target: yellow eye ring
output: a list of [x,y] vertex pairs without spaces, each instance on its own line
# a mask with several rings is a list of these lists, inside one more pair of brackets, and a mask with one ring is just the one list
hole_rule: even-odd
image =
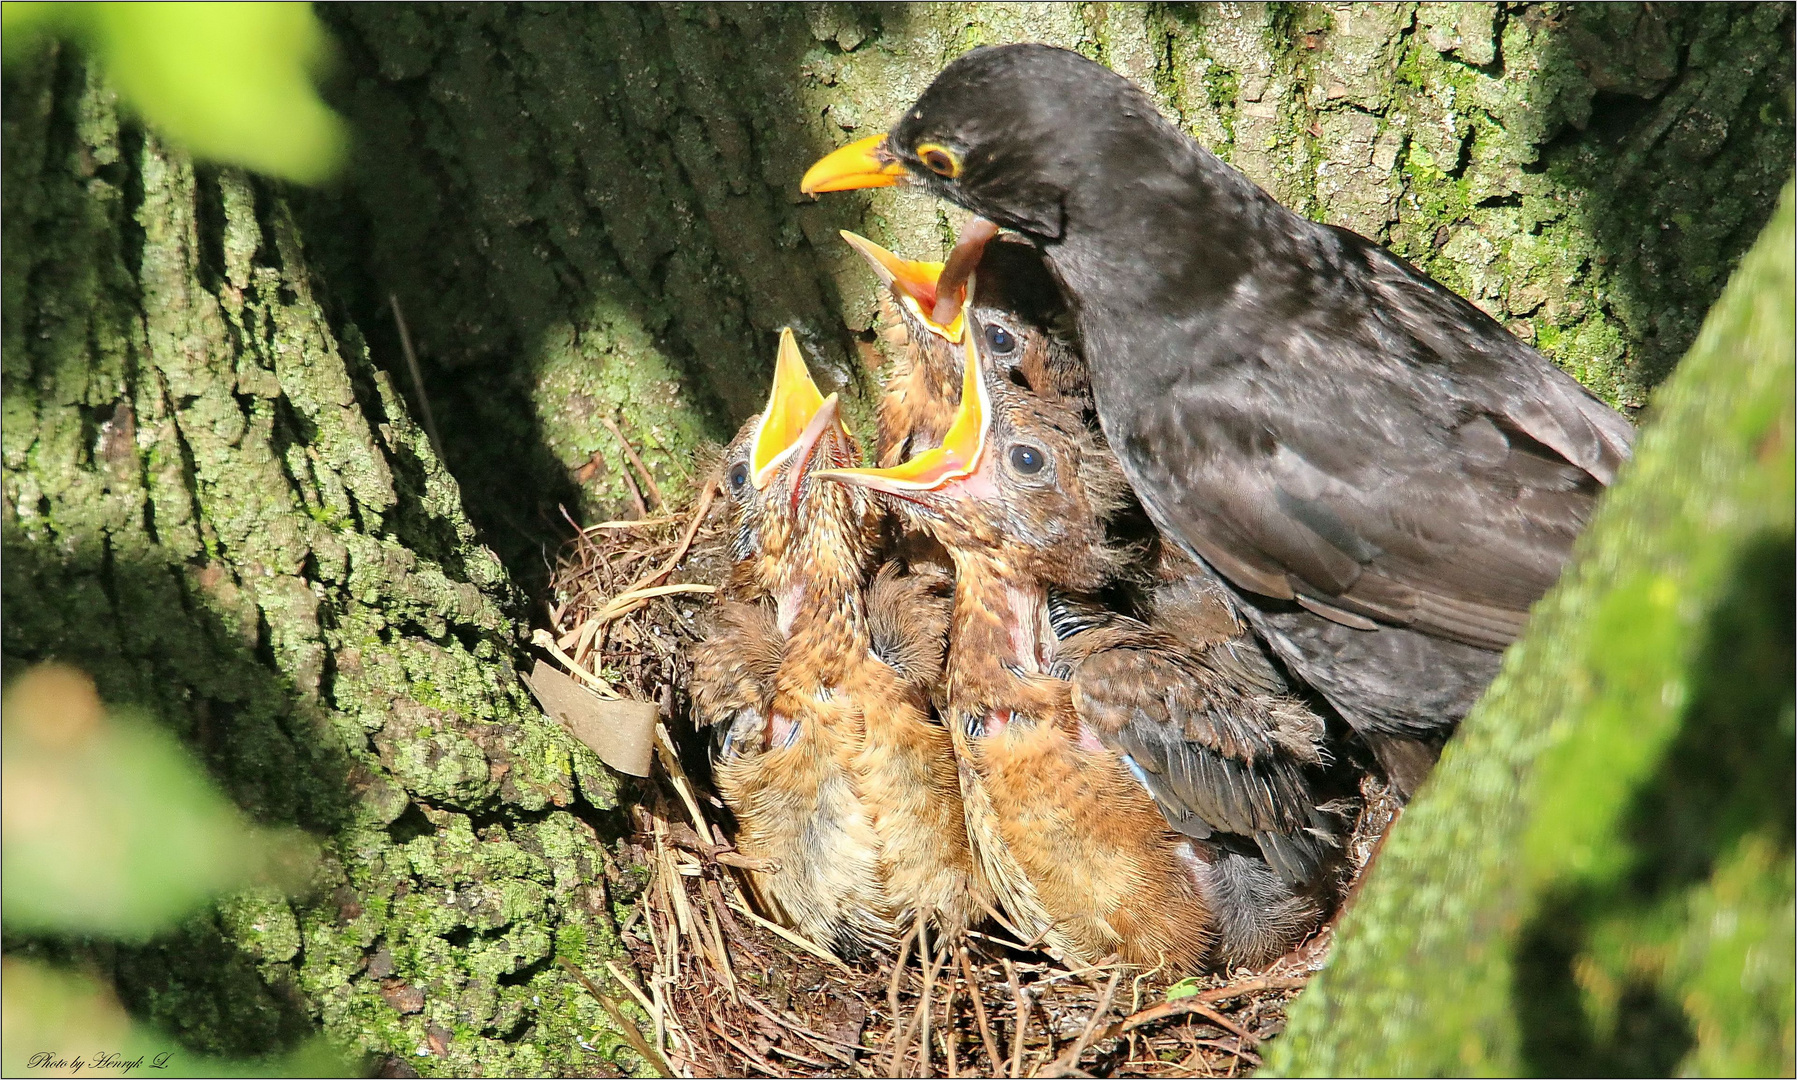
[[924,143],[917,146],[916,153],[921,162],[934,173],[948,179],[957,179],[963,169],[959,156],[949,149],[937,143]]

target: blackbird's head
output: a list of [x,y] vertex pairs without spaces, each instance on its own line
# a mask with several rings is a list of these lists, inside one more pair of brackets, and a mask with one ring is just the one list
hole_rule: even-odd
[[781,331],[774,383],[766,409],[746,424],[725,451],[719,484],[728,506],[732,526],[731,549],[733,581],[752,590],[783,595],[805,578],[834,571],[860,572],[871,550],[875,535],[875,508],[866,493],[817,480],[821,468],[850,468],[860,463],[860,448],[840,420],[837,395],[823,396],[811,379],[790,328]]
[[907,179],[990,220],[1046,243],[1060,240],[1066,227],[1068,194],[1087,174],[1126,179],[1157,149],[1147,144],[1163,133],[1155,105],[1128,80],[1074,52],[1040,44],[1016,44],[975,49],[949,65],[888,133],[851,143],[817,162],[802,179],[801,190],[810,193],[894,185]]
[[[1089,387],[1072,317],[1038,249],[1016,236],[1002,235],[983,245],[976,272],[966,283],[975,290],[970,312],[982,335],[978,347],[985,362],[1038,395],[1089,401]],[[861,236],[844,230],[841,235],[870,265],[885,284],[915,362],[926,370],[929,386],[940,387],[950,408],[959,402],[962,377],[962,343],[969,312],[958,302],[954,319],[945,325],[934,318],[944,263],[907,260]],[[931,445],[927,442],[911,447],[913,452]]]
[[846,485],[879,491],[914,526],[928,533],[960,558],[988,559],[1007,570],[1068,589],[1097,590],[1117,575],[1125,555],[1107,542],[1106,522],[1124,499],[1126,485],[1114,460],[1091,432],[1077,402],[1037,395],[1020,384],[1019,375],[986,359],[982,326],[972,317],[962,346],[963,372],[961,402],[941,443],[890,469],[856,468],[824,470],[818,474]]

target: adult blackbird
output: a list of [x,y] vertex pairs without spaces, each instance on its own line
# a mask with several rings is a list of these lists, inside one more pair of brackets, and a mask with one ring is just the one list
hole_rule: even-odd
[[1090,963],[1115,953],[1128,963],[1188,968],[1213,960],[1260,965],[1285,951],[1316,923],[1321,910],[1312,897],[1340,853],[1303,771],[1321,760],[1322,721],[1296,702],[1237,684],[1230,664],[1187,650],[1145,624],[1057,594],[1102,588],[1127,556],[1107,543],[1103,523],[1125,488],[1113,460],[1090,434],[1078,409],[1018,388],[1000,368],[981,374],[979,322],[969,319],[961,405],[941,444],[892,469],[830,469],[818,475],[887,493],[914,523],[948,548],[957,571],[943,709],[959,756],[969,830],[985,874],[1020,929]]
[[733,525],[731,573],[710,634],[694,656],[693,693],[698,723],[715,726],[714,763],[720,791],[738,819],[738,849],[774,865],[753,875],[759,893],[788,924],[844,956],[893,943],[895,933],[921,914],[952,933],[980,909],[950,739],[930,713],[930,694],[940,679],[948,605],[927,583],[889,566],[873,569],[881,515],[866,493],[815,480],[819,465],[858,465],[860,452],[838,418],[837,399],[819,394],[788,330],[783,335],[768,409],[747,424],[725,453],[721,481]]
[[911,182],[1037,242],[1069,297],[1089,364],[1097,414],[1128,479],[1159,529],[1223,576],[1255,630],[1359,729],[1373,736],[1436,738],[1461,718],[1495,673],[1499,652],[1518,635],[1532,604],[1557,577],[1600,492],[1630,455],[1631,425],[1470,303],[1363,236],[1297,216],[1181,132],[1130,82],[1072,52],[1035,44],[978,48],[948,66],[887,134],[857,142],[817,162],[800,184],[808,193]]

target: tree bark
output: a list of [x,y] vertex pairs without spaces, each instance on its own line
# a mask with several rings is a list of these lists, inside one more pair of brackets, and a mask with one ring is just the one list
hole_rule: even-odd
[[1275,1073],[1313,1075],[1789,1075],[1793,1065],[1793,758],[1797,756],[1793,708],[1793,339],[1797,334],[1792,187],[1779,212],[1735,277],[1690,354],[1658,396],[1636,458],[1581,540],[1574,568],[1540,604],[1491,690],[1468,718],[1425,787],[1389,835],[1340,931],[1329,967],[1306,989],[1269,1061]]
[[126,1002],[197,1049],[243,1057],[296,1042],[319,1024],[347,1042],[456,1074],[584,1070],[618,1044],[598,1008],[552,961],[595,964],[613,949],[604,849],[582,814],[614,807],[614,784],[601,765],[528,702],[513,667],[519,648],[506,573],[463,516],[458,488],[349,323],[334,330],[317,303],[303,245],[281,194],[233,170],[205,169],[119,119],[115,96],[66,53],[6,65],[4,225],[4,662],[8,668],[55,657],[92,671],[107,702],[145,708],[183,735],[235,799],[263,821],[299,824],[332,840],[312,893],[291,903],[274,893],[236,897],[166,942],[94,956],[112,967]]
[[[873,279],[835,235],[847,226],[917,256],[944,251],[959,220],[941,204],[899,191],[802,198],[796,179],[819,153],[888,125],[946,62],[975,44],[1033,38],[1076,48],[1139,80],[1178,122],[1298,210],[1367,232],[1461,290],[1613,401],[1637,407],[1684,349],[1738,257],[1769,215],[1792,156],[1791,10],[1786,6],[944,4],[869,5],[326,6],[343,58],[331,94],[357,128],[358,152],[340,187],[303,194],[201,167],[119,119],[110,94],[69,56],[7,66],[5,103],[4,524],[7,663],[57,656],[94,670],[109,700],[145,704],[186,736],[245,807],[335,837],[320,893],[295,905],[251,897],[169,947],[120,953],[118,975],[130,1002],[203,1048],[240,1053],[313,1025],[435,1072],[581,1071],[616,1048],[596,1007],[553,969],[552,953],[587,965],[612,949],[607,883],[625,881],[589,825],[621,830],[605,770],[540,716],[518,689],[517,583],[534,592],[565,532],[558,503],[583,522],[620,513],[631,501],[614,421],[675,498],[701,474],[693,453],[759,407],[779,326],[798,327],[821,383],[847,391],[864,419],[881,362]],[[423,395],[413,390],[390,303],[396,299],[423,361]],[[412,417],[429,404],[447,471]]]

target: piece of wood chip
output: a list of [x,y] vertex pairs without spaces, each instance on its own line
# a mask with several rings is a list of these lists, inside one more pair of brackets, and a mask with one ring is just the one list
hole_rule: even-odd
[[655,731],[659,712],[657,704],[626,699],[603,699],[562,672],[539,660],[525,681],[545,711],[564,725],[576,738],[595,752],[606,765],[620,772],[640,777],[649,775],[655,749]]

